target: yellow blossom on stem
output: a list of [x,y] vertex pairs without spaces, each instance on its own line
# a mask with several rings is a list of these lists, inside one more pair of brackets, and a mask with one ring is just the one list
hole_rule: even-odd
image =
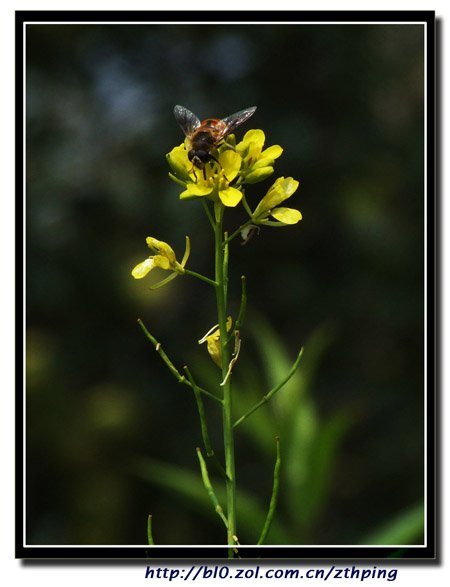
[[[184,143],[173,148],[171,152],[166,155],[166,158],[170,166],[176,177],[182,183],[195,181],[195,176],[192,163],[189,161],[186,149]],[[175,176],[171,176],[173,180]]]
[[281,156],[283,150],[279,145],[275,145],[263,150],[265,139],[265,135],[263,131],[259,129],[252,129],[245,134],[243,139],[236,147],[237,152],[241,154],[243,161],[241,171],[242,183],[252,184],[262,181],[271,175],[274,171],[273,167],[275,159]]
[[152,237],[147,237],[146,242],[150,249],[156,254],[148,258],[134,267],[130,274],[136,279],[140,279],[144,277],[155,267],[159,267],[165,270],[170,270],[174,273],[163,281],[155,285],[152,289],[160,286],[166,283],[172,279],[177,275],[185,272],[184,268],[190,253],[190,244],[189,237],[186,237],[186,248],[184,256],[181,263],[177,262],[175,253],[169,245],[163,241],[158,240]]
[[235,180],[239,173],[242,160],[240,154],[233,150],[222,148],[218,154],[218,162],[207,163],[202,170],[195,168],[188,158],[184,144],[174,148],[166,157],[175,175],[171,175],[172,179],[186,188],[180,195],[180,199],[189,200],[205,196],[214,201],[220,200],[226,207],[235,207],[241,200],[243,195],[240,190],[230,185]]
[[285,224],[295,224],[303,217],[298,210],[284,207],[276,207],[281,203],[292,195],[298,189],[299,183],[291,177],[285,178],[280,176],[269,189],[256,208],[252,216],[254,223],[268,223],[267,218],[270,215],[275,218],[278,222],[268,224],[275,225],[280,223]]
[[[201,344],[207,341],[207,350],[215,364],[220,368],[222,367],[222,356],[220,336],[220,330],[216,324],[201,340],[197,341]],[[229,332],[232,324],[232,320],[231,316],[228,316],[226,325]]]

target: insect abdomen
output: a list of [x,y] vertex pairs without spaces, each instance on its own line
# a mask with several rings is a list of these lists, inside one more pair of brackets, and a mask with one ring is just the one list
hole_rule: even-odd
[[216,141],[213,135],[208,131],[199,131],[192,137],[191,144],[193,150],[201,150],[210,151],[214,146]]

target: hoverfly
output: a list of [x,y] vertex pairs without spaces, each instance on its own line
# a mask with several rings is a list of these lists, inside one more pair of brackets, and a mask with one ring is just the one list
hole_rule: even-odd
[[223,119],[218,119],[210,118],[201,122],[199,118],[188,109],[179,105],[174,106],[174,114],[177,121],[189,141],[190,149],[188,153],[188,157],[195,167],[202,169],[211,160],[218,161],[212,154],[222,140],[239,126],[252,116],[257,107],[251,107],[238,112]]

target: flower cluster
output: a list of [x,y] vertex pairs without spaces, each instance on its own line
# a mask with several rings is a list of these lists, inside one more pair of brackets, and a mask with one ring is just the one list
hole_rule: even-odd
[[[262,182],[273,174],[275,161],[284,151],[278,144],[264,148],[265,140],[264,132],[259,129],[252,129],[245,134],[241,142],[236,144],[234,135],[229,135],[217,148],[211,156],[211,161],[203,165],[201,169],[195,167],[187,155],[191,147],[188,137],[182,144],[175,147],[166,156],[172,172],[168,175],[183,188],[179,199],[186,200],[205,198],[217,205],[217,210],[242,204],[249,218],[240,228],[227,238],[228,242],[240,233],[245,243],[260,226],[283,226],[297,224],[303,217],[298,210],[279,205],[294,194],[300,183],[291,177],[279,177],[268,189],[253,211],[246,199],[245,186]],[[169,276],[153,285],[150,289],[155,289],[164,285],[179,275],[186,274],[197,277],[217,287],[218,282],[184,268],[190,253],[190,240],[186,236],[186,249],[182,261],[178,263],[174,250],[166,243],[149,236],[145,241],[154,254],[135,266],[131,273],[135,279],[141,279],[156,267],[172,272]],[[198,343],[206,342],[209,355],[217,366],[222,367],[222,343],[220,339],[220,330],[216,324]],[[237,349],[230,363],[228,378],[239,351],[239,336],[237,336]],[[232,320],[228,316],[227,323],[227,330],[231,330]]]
[[[224,206],[235,207],[242,201],[253,224],[284,225],[296,223],[303,217],[298,210],[276,206],[295,193],[299,183],[292,178],[278,178],[259,203],[253,213],[246,202],[243,185],[259,183],[273,174],[275,160],[282,155],[283,149],[277,144],[264,149],[265,137],[264,132],[259,129],[248,130],[241,142],[235,145],[234,135],[230,135],[217,151],[216,160],[206,164],[202,170],[196,169],[188,158],[188,146],[186,142],[176,147],[166,156],[173,173],[169,174],[172,179],[183,187],[184,191],[180,195],[180,199],[187,200],[205,197],[215,202],[220,201]],[[267,220],[270,214],[277,222]]]
[[176,176],[185,182],[186,190],[180,194],[180,199],[192,199],[205,196],[215,201],[219,198],[226,207],[235,207],[241,200],[243,195],[240,190],[230,186],[230,183],[238,176],[242,161],[241,156],[236,152],[232,150],[221,150],[218,155],[219,167],[218,173],[214,173],[210,164],[206,165],[203,171],[197,170],[197,173],[188,158],[184,143],[171,151],[167,156],[168,161]]

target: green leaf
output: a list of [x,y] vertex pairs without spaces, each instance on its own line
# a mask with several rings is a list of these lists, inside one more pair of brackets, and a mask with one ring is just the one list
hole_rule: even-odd
[[424,506],[422,502],[402,512],[398,516],[393,519],[383,523],[374,531],[365,537],[360,543],[366,545],[404,545],[419,544],[423,542],[424,528]]
[[330,491],[332,477],[336,464],[341,442],[351,423],[351,418],[344,410],[335,414],[327,421],[317,425],[316,432],[309,448],[304,480],[300,493],[296,510],[306,531],[312,527],[323,510]]

